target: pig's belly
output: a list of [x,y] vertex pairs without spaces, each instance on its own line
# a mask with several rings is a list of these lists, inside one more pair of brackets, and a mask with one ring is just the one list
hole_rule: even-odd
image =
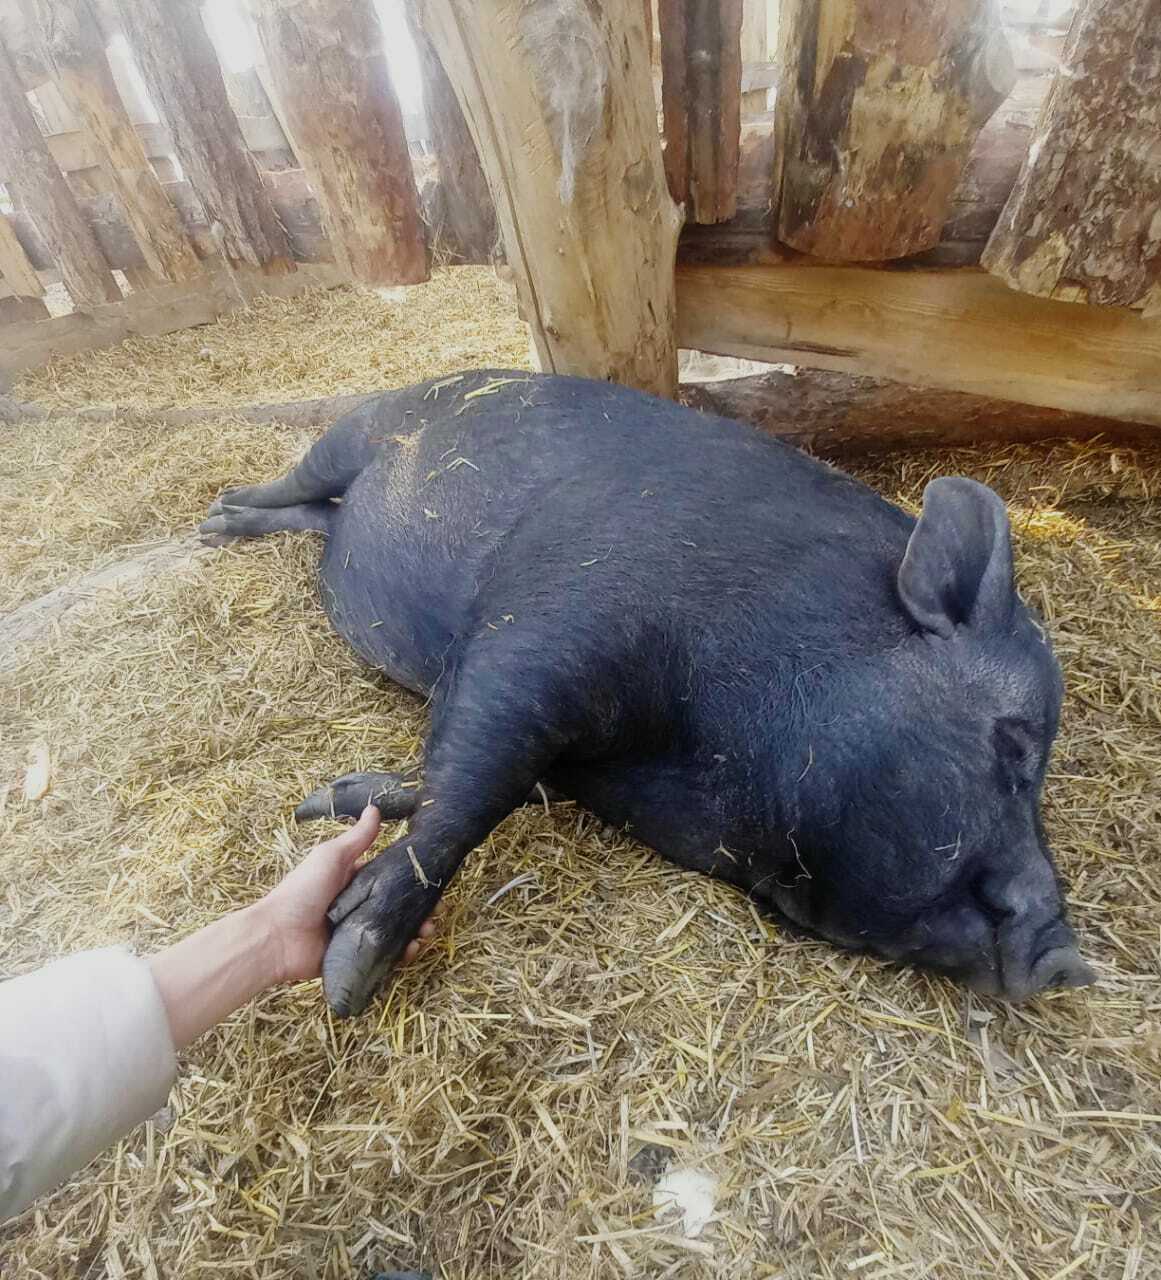
[[478,582],[500,535],[483,528],[466,494],[451,495],[441,485],[421,491],[402,489],[390,465],[394,458],[372,464],[354,483],[337,511],[319,569],[323,604],[337,632],[365,660],[402,685],[419,693],[429,693],[457,658],[461,642],[472,630]]

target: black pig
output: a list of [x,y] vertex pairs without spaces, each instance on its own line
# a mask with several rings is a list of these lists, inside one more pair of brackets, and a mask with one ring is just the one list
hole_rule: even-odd
[[336,423],[285,478],[227,492],[200,528],[212,543],[289,529],[324,532],[321,589],[332,624],[364,659],[431,701],[431,725],[420,789],[389,773],[348,774],[305,800],[297,816],[356,815],[371,796],[388,818],[410,816],[408,833],[367,865],[334,904],[323,986],[337,1014],[361,1012],[473,848],[541,783],[636,836],[673,862],[728,881],[796,926],[842,945],[949,974],[980,991],[1019,1000],[1047,987],[1087,985],[1093,975],[1078,954],[1040,822],[1039,796],[1061,706],[1062,680],[1044,632],[1016,595],[1006,509],[992,490],[960,477],[932,481],[918,522],[851,478],[749,428],[604,382],[483,370],[382,395]]

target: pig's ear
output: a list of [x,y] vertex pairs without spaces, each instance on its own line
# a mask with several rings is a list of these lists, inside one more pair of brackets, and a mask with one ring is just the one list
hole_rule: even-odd
[[905,610],[920,628],[947,637],[959,624],[984,629],[1000,629],[1010,623],[1015,596],[1009,525],[1004,503],[991,489],[963,477],[943,477],[930,482],[925,489],[922,514],[911,536],[897,576],[898,592]]

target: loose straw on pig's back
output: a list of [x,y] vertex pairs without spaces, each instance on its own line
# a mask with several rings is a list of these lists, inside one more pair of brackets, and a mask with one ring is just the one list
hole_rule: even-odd
[[[728,888],[673,868],[568,806],[518,811],[466,863],[438,940],[364,1019],[333,1023],[313,983],[267,996],[190,1050],[175,1096],[176,1114],[136,1133],[0,1237],[4,1275],[190,1276],[230,1271],[271,1280],[350,1276],[423,1261],[448,1277],[731,1276],[1147,1277],[1161,1273],[1161,1248],[1151,1220],[1161,1169],[1161,1115],[1157,921],[1161,917],[1159,643],[1161,461],[1094,448],[898,456],[865,469],[879,488],[914,505],[929,474],[962,470],[994,483],[1012,503],[1024,588],[1047,615],[1071,690],[1048,788],[1049,830],[1072,882],[1076,923],[1103,984],[1017,1008],[972,1002],[950,985],[787,937]],[[119,940],[150,950],[262,892],[325,827],[297,832],[286,818],[302,792],[342,771],[417,762],[425,723],[420,705],[362,668],[325,624],[314,587],[317,540],[286,535],[225,551],[84,614],[0,679],[0,777],[19,784],[28,746],[47,745],[53,770],[48,796],[31,803],[12,790],[0,819],[0,971],[14,974],[65,950]],[[630,1173],[630,1159],[648,1142],[717,1179],[719,1220],[691,1243],[651,1218],[650,1193]],[[252,480],[263,445],[227,417],[181,443],[219,481]],[[171,481],[163,455],[158,465],[158,527],[179,527],[201,497]],[[63,431],[53,446],[83,485],[85,468],[66,456],[85,445]],[[52,475],[42,470],[17,501],[42,502]],[[82,555],[86,530],[64,525]]]

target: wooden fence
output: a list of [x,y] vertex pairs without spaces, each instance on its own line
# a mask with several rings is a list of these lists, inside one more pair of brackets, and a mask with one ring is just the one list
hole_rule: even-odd
[[[414,225],[411,266],[350,260],[373,236],[373,228],[330,224],[317,190],[343,215],[342,196],[325,190],[325,174],[303,168],[313,138],[291,140],[290,114],[301,95],[278,100],[269,59],[241,72],[227,70],[196,3],[92,3],[88,0],[3,0],[0,17],[0,377],[61,353],[206,322],[262,293],[289,294],[318,283],[397,284],[427,277],[417,185],[425,188],[432,214],[433,141],[423,109],[402,117],[394,99],[370,5],[334,6],[337,40],[348,41],[360,16],[370,75],[358,88],[360,113],[386,112],[394,153],[384,165],[384,141],[357,119],[342,148],[358,162],[357,145],[371,136],[377,148],[369,172],[400,174],[398,204]],[[449,253],[483,261],[490,244],[452,244]],[[356,62],[343,48],[343,66]]]
[[[405,0],[422,63],[427,111],[404,122],[389,75],[372,0],[250,0],[263,59],[244,73],[224,70],[196,0],[0,0],[0,175],[10,199],[0,214],[0,376],[68,350],[203,322],[261,292],[289,293],[313,283],[409,284],[426,277],[434,241],[458,261],[486,261],[501,244],[544,368],[609,377],[672,394],[678,346],[882,378],[1161,426],[1161,0],[996,0],[902,0],[893,8],[866,0],[624,0]],[[139,70],[158,116],[144,102],[131,63]]]

